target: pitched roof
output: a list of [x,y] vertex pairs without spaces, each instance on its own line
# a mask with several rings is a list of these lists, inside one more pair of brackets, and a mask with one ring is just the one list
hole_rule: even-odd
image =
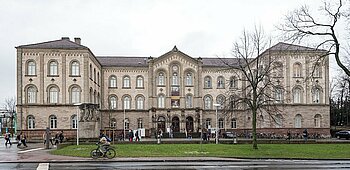
[[214,67],[226,67],[230,66],[231,67],[235,67],[239,66],[240,63],[244,63],[244,61],[239,62],[239,60],[243,60],[242,59],[234,58],[202,58],[203,66]]
[[139,67],[148,67],[148,57],[132,57],[114,56],[96,56],[96,58],[100,63],[102,66],[113,67],[111,66],[118,67]]
[[71,41],[69,39],[61,38],[63,39],[51,41],[39,43],[32,44],[26,45],[22,45],[15,48],[21,48],[38,49],[88,49],[88,47],[81,45]]
[[312,48],[308,47],[299,45],[290,44],[282,42],[280,42],[268,49],[270,51],[320,51],[318,52],[322,51],[324,52],[327,50]]

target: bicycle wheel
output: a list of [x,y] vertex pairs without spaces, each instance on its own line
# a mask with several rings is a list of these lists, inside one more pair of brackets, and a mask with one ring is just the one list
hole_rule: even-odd
[[100,155],[100,151],[96,149],[95,149],[90,152],[90,156],[94,159],[97,159]]
[[116,155],[116,151],[114,149],[110,148],[106,151],[106,157],[109,159],[111,159],[115,157]]

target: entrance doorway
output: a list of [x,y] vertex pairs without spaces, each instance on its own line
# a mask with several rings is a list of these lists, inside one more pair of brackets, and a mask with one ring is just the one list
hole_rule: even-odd
[[190,116],[189,115],[186,119],[186,128],[187,132],[191,132],[189,131],[193,132],[194,127],[193,126],[193,118]]
[[180,129],[179,118],[176,116],[172,118],[172,122],[173,132],[180,132]]
[[159,116],[157,122],[157,134],[161,129],[164,134],[165,130],[165,118],[163,116]]

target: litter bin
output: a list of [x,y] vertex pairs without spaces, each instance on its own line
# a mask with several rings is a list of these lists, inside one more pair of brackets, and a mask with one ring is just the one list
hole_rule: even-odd
[[159,134],[157,137],[157,144],[161,144],[161,138]]

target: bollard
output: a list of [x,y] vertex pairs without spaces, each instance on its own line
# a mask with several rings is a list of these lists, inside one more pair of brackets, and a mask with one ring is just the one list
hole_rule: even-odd
[[234,144],[237,144],[237,140],[236,136],[234,136],[233,141]]
[[161,144],[161,139],[159,134],[157,137],[157,144]]

